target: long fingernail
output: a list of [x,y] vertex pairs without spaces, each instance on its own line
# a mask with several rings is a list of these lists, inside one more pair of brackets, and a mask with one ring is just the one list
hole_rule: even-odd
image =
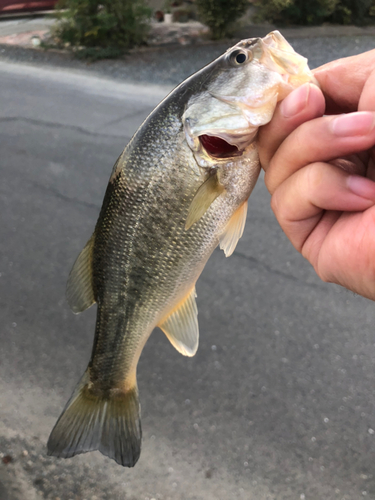
[[347,185],[351,192],[366,199],[375,200],[375,182],[371,181],[370,179],[359,176],[353,175],[348,176],[346,181]]
[[374,113],[365,111],[367,112],[358,112],[346,114],[341,115],[335,118],[330,122],[330,126],[331,130],[334,135],[343,137],[365,135],[371,131],[375,127]]
[[280,109],[281,112],[284,117],[289,118],[301,112],[306,106],[310,90],[310,84],[305,84],[300,87],[292,92],[281,102]]

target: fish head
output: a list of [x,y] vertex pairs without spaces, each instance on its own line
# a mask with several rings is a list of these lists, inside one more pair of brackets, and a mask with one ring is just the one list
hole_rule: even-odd
[[201,85],[189,100],[182,118],[186,140],[193,153],[199,166],[209,168],[229,158],[243,155],[254,140],[259,127],[268,123],[272,118],[277,102],[282,99],[295,88],[306,82],[316,82],[308,66],[307,59],[297,53],[277,30],[262,38],[253,38],[241,41],[196,76],[202,79]]

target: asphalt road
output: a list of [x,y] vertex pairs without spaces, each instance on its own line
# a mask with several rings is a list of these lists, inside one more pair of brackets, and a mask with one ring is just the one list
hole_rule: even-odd
[[25,65],[0,62],[1,225],[0,310],[2,325],[0,332],[0,412],[0,481],[7,490],[9,500],[228,500],[337,500],[375,499],[375,430],[374,395],[375,369],[374,304],[335,286],[320,282],[309,265],[295,252],[277,225],[269,206],[269,196],[261,179],[250,199],[246,231],[232,257],[226,259],[220,250],[215,251],[197,285],[201,337],[198,355],[188,360],[177,353],[160,331],[155,331],[144,349],[138,368],[144,438],[141,459],[133,470],[124,469],[96,452],[66,460],[47,457],[44,449],[50,430],[86,366],[91,350],[95,317],[95,308],[75,317],[65,303],[65,284],[71,265],[93,230],[113,163],[139,124],[166,92],[168,88],[137,86],[57,69],[36,69]]

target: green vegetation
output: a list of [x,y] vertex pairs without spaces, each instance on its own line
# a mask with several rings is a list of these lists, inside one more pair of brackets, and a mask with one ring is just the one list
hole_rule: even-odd
[[331,21],[342,24],[356,24],[360,25],[373,24],[375,23],[375,0],[340,0],[334,12],[331,17]]
[[267,21],[280,24],[289,24],[316,25],[325,22],[344,24],[353,24],[362,25],[375,23],[375,0],[269,0],[255,0],[254,4],[257,8],[256,21]]
[[85,57],[92,60],[111,57],[119,57],[125,50],[140,44],[145,41],[149,25],[148,21],[151,16],[151,10],[146,5],[145,0],[60,0],[57,5],[57,11],[55,15],[58,21],[53,34],[60,45],[71,47],[78,57]]
[[249,6],[248,0],[196,0],[196,3],[200,20],[210,28],[212,39],[219,39],[231,35],[231,24],[244,14]]

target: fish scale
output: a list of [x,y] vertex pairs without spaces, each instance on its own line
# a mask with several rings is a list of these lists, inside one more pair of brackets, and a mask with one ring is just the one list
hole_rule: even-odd
[[[181,295],[179,288],[192,282],[196,276],[196,263],[210,255],[217,242],[215,231],[211,231],[211,239],[206,227],[211,225],[207,215],[189,234],[184,227],[192,196],[201,182],[189,166],[191,158],[181,155],[178,162],[172,162],[169,168],[161,171],[158,162],[150,158],[145,176],[133,174],[138,170],[140,153],[136,150],[136,159],[125,164],[124,169],[109,185],[95,232],[94,261],[94,286],[98,291],[98,317],[102,318],[103,311],[109,305],[125,313],[120,316],[124,321],[114,327],[106,322],[98,321],[96,350],[102,357],[107,343],[110,357],[116,351],[117,360],[120,345],[125,358],[113,367],[119,375],[106,372],[106,378],[123,380],[128,370],[134,369],[137,362],[136,353],[146,330],[150,333],[174,295]],[[117,248],[121,247],[121,260],[112,258],[113,250],[107,251],[108,247]],[[146,150],[150,149],[151,136],[141,138],[147,142]],[[116,221],[108,233],[106,220]],[[175,128],[162,124],[159,117],[159,126],[168,131]],[[202,253],[202,237],[206,242],[206,250]],[[116,340],[112,340],[108,332],[116,333]],[[104,282],[99,278],[102,273],[106,274]],[[95,366],[96,351],[91,362]],[[168,282],[160,280],[168,275]],[[129,366],[128,360],[133,361],[133,366]],[[96,268],[100,274],[96,280]],[[103,371],[102,367],[98,365],[98,371]],[[174,214],[171,222],[170,213]],[[192,155],[186,150],[187,156]]]
[[97,303],[97,317],[94,344],[88,367],[53,429],[48,442],[48,454],[66,458],[92,450],[98,450],[125,466],[134,466],[140,456],[141,438],[140,410],[136,377],[137,364],[145,343],[156,326],[160,327],[177,350],[188,357],[194,355],[198,347],[198,327],[195,284],[209,257],[218,243],[228,257],[233,252],[245,226],[248,198],[258,178],[260,167],[256,145],[256,134],[259,126],[269,122],[278,101],[299,84],[314,81],[305,59],[296,53],[277,31],[262,39],[250,39],[241,42],[177,87],[148,117],[134,136],[114,166],[94,233],[79,256],[70,274],[67,287],[67,299],[74,312],[78,313]]

